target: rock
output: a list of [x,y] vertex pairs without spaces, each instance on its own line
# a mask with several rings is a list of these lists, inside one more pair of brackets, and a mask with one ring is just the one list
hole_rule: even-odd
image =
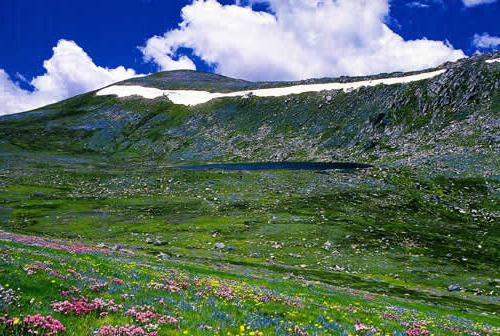
[[448,286],[448,291],[453,292],[461,291],[462,290],[462,286],[461,288],[460,286],[455,284],[452,284]]
[[120,252],[130,255],[134,255],[135,254],[132,250],[122,249],[121,248]]
[[168,244],[168,242],[157,240],[152,244],[155,246],[163,246]]
[[483,291],[481,289],[477,288],[473,290],[474,295],[478,296],[483,294]]
[[[205,324],[200,324],[198,328],[202,330],[212,330],[213,328],[212,326]],[[244,95],[243,97],[245,97]]]
[[441,197],[437,195],[433,195],[431,198],[431,202],[432,201],[435,203],[440,203],[441,201]]
[[219,242],[215,244],[215,248],[219,249],[223,249],[225,248],[225,244],[221,242]]
[[162,259],[166,259],[170,258],[170,255],[169,255],[165,253],[160,253],[158,256],[158,258]]
[[150,244],[154,243],[152,242],[154,241],[150,238],[146,238],[145,243]]
[[276,249],[279,249],[283,247],[283,245],[281,243],[277,242],[272,242],[272,245],[271,246]]
[[114,251],[119,251],[123,249],[123,246],[119,244],[117,244],[113,246],[112,249]]
[[332,243],[330,241],[326,241],[323,245],[323,249],[327,250],[331,250],[330,249],[332,245]]

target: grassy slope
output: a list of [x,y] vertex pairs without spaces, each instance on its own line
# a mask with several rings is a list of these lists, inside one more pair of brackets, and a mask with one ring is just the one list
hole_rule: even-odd
[[[137,324],[135,320],[124,312],[131,308],[148,304],[150,311],[176,317],[180,322],[160,326],[160,334],[165,335],[187,334],[192,335],[257,335],[261,334],[330,335],[365,334],[361,331],[355,332],[356,321],[380,334],[401,335],[417,325],[419,332],[425,330],[437,335],[452,335],[462,332],[474,332],[481,334],[499,332],[493,325],[500,325],[497,317],[480,315],[476,312],[461,312],[448,308],[431,306],[403,299],[398,299],[312,283],[298,279],[280,279],[277,274],[226,266],[223,271],[165,261],[159,262],[151,258],[123,255],[117,252],[110,254],[94,253],[77,255],[66,252],[3,241],[0,246],[1,266],[0,279],[2,292],[11,288],[15,291],[16,300],[9,306],[0,306],[9,311],[11,317],[32,314],[52,315],[63,323],[70,335],[89,335],[103,325]],[[98,311],[83,315],[55,313],[50,309],[53,302],[67,300],[73,297],[112,299],[121,306],[116,312],[100,315]],[[187,283],[187,288],[172,291],[161,285],[176,286],[182,282]],[[95,284],[107,284],[98,290],[92,289]],[[62,290],[70,293],[63,297]]]

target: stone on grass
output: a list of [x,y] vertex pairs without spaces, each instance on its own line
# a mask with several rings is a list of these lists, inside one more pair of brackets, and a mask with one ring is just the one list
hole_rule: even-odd
[[462,289],[459,285],[453,284],[452,284],[448,286],[448,291],[452,292],[461,291]]

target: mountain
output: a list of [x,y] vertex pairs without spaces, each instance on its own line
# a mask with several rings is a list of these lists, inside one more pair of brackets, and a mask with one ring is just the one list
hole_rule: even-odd
[[[424,71],[353,78],[318,79],[295,82],[252,82],[192,71],[171,71],[129,80],[32,111],[0,117],[0,312],[6,297],[11,301],[10,317],[35,312],[52,314],[66,326],[68,335],[126,334],[112,326],[136,323],[161,335],[263,335],[493,335],[499,333],[499,236],[500,53],[479,55]],[[0,318],[0,333],[23,334],[3,314]],[[70,309],[87,305],[92,312],[82,319]],[[149,309],[153,320],[138,320],[132,313]]]
[[[9,144],[19,148],[37,150],[47,149],[75,153],[91,153],[111,155],[123,158],[145,158],[167,162],[184,160],[191,161],[320,160],[355,160],[371,161],[409,159],[449,153],[494,153],[497,149],[499,97],[498,85],[499,62],[487,63],[486,59],[494,59],[496,55],[484,55],[443,65],[444,74],[425,80],[403,84],[363,87],[347,92],[336,90],[275,97],[239,97],[216,99],[194,106],[175,105],[166,98],[146,99],[136,96],[121,98],[114,96],[96,96],[94,91],[30,112],[0,117],[0,138],[4,146]],[[213,74],[190,71],[171,71],[129,80],[119,84],[175,90],[203,90],[211,92],[222,92],[335,82],[350,82],[408,75],[404,74],[381,75],[373,77],[312,80],[293,83],[287,82],[254,83]]]

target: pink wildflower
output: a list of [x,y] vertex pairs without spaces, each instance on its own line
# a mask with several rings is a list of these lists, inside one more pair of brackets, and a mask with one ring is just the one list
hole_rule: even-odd
[[426,336],[430,334],[430,331],[427,330],[423,328],[413,328],[406,330],[405,334],[406,333],[409,336]]
[[156,336],[159,334],[155,331],[149,332],[141,327],[133,325],[117,326],[107,325],[101,327],[97,332],[96,336]]
[[51,316],[43,316],[39,314],[35,315],[29,315],[22,319],[18,318],[6,319],[7,318],[0,319],[0,323],[2,323],[6,326],[8,334],[19,335],[23,335],[34,334],[42,336],[50,336],[55,335],[66,330],[62,323],[55,319]]
[[378,330],[372,326],[368,326],[364,324],[357,320],[356,321],[355,326],[355,330],[358,331],[366,331],[375,332]]

